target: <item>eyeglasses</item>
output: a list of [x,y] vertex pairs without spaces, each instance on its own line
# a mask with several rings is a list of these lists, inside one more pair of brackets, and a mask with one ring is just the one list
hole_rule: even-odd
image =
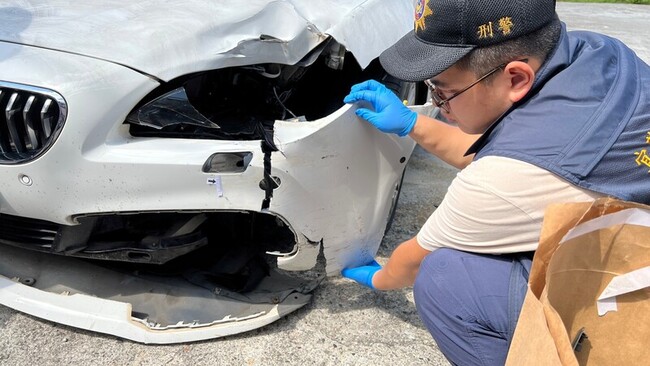
[[[487,78],[499,70],[505,67],[509,62],[505,62],[492,69],[475,81],[466,87],[455,93],[448,98],[444,98],[434,84],[428,79],[424,81],[428,88],[429,88],[433,104],[442,109],[447,113],[450,113],[451,110],[449,104],[450,101],[479,83]],[[518,61],[525,62],[529,61],[527,59],[516,60]]]

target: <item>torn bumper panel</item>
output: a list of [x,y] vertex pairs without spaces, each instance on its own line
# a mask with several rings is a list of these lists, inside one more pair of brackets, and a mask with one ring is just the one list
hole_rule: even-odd
[[316,286],[318,281],[300,282],[276,273],[259,285],[259,297],[237,299],[205,289],[187,286],[184,281],[150,279],[119,272],[83,262],[77,259],[47,255],[4,246],[0,246],[0,254],[4,260],[0,263],[0,303],[31,315],[59,323],[92,331],[109,334],[143,343],[163,344],[189,342],[225,336],[251,330],[270,323],[308,303],[311,297],[308,293]]

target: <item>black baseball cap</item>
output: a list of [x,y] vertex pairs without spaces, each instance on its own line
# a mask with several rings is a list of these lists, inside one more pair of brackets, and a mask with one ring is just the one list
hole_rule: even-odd
[[450,67],[473,49],[493,45],[531,33],[556,20],[555,0],[418,0],[415,9],[414,29],[380,55],[380,62],[387,72],[397,78],[408,81],[420,81],[434,77]]

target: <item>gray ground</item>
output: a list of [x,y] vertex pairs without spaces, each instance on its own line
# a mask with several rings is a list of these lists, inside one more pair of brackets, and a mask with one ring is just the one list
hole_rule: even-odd
[[[448,365],[418,318],[414,305],[411,289],[382,293],[373,292],[340,278],[332,278],[325,281],[316,291],[311,304],[268,326],[248,333],[221,339],[190,344],[170,346],[148,346],[58,325],[18,313],[0,305],[0,365],[47,365],[70,364],[127,365],[194,364],[231,365]],[[440,202],[448,184],[455,174],[454,170],[444,166],[417,148],[408,166],[400,202],[392,229],[387,235],[379,252],[378,261],[384,263],[392,250],[403,240],[415,235],[430,213]],[[558,3],[558,13],[571,29],[590,29],[612,35],[623,40],[639,53],[641,57],[650,63],[650,6]]]

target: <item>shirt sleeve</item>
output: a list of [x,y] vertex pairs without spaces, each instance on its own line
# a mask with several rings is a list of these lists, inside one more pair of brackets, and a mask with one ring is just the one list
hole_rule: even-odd
[[426,250],[434,250],[441,247],[447,247],[471,252],[497,254],[536,250],[538,243],[545,208],[549,203],[591,201],[604,195],[577,187],[547,171],[528,163],[509,158],[488,156],[473,162],[458,174],[451,184],[441,204],[428,219],[417,235],[417,242]]

